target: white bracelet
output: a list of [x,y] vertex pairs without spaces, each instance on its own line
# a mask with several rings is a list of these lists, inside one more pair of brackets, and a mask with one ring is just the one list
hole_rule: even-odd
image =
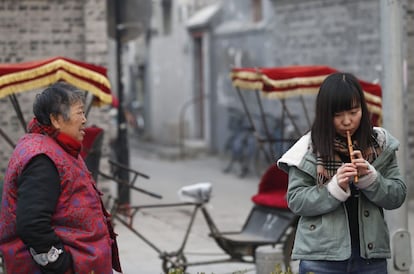
[[63,253],[63,250],[62,249],[58,249],[55,247],[53,245],[47,253],[36,253],[36,251],[32,248],[29,249],[32,256],[36,263],[42,266],[46,266],[48,263],[52,263],[56,261],[59,257],[59,255]]

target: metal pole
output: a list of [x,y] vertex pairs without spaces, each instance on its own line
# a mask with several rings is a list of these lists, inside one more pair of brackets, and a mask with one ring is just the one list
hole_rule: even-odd
[[[118,28],[122,21],[121,14],[121,2],[117,1],[115,3],[115,24],[116,56],[116,72],[118,99],[119,100],[117,122],[117,135],[116,146],[113,148],[117,159],[117,162],[124,166],[129,167],[129,154],[126,121],[124,111],[124,93],[122,81],[122,29]],[[127,186],[119,184],[118,187],[118,200],[120,204],[128,206],[130,202],[130,192]],[[127,170],[121,169],[117,175],[121,181],[129,181],[129,174]]]
[[[404,102],[403,71],[402,36],[402,27],[401,18],[403,17],[401,0],[381,0],[381,34],[382,56],[382,65],[383,71],[382,80],[382,87],[383,119],[384,127],[388,129],[392,135],[399,139],[400,143],[400,148],[398,152],[397,157],[401,172],[406,180],[407,140],[407,135],[405,121],[406,119]],[[391,240],[392,257],[388,265],[388,270],[390,274],[403,273],[408,273],[411,263],[411,250],[410,235],[408,231],[408,218],[407,201],[398,209],[385,212],[390,232]]]

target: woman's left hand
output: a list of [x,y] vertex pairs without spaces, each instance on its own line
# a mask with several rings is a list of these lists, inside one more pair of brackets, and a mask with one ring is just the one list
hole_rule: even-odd
[[369,168],[369,166],[368,162],[364,159],[360,150],[354,150],[353,153],[353,158],[352,162],[357,168],[358,172],[358,176],[364,176],[372,172]]

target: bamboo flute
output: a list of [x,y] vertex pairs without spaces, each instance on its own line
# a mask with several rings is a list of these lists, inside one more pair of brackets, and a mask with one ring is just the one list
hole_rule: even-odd
[[[355,160],[354,159],[353,150],[353,146],[350,133],[351,132],[347,131],[347,138],[348,148],[350,156],[351,161]],[[358,178],[357,174],[354,178],[354,182],[355,184],[358,183]]]

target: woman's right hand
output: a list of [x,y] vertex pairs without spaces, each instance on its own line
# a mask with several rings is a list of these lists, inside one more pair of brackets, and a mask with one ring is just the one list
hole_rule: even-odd
[[355,164],[351,163],[345,163],[340,167],[339,167],[336,174],[336,178],[339,186],[345,191],[348,189],[349,183],[358,173],[357,167]]

